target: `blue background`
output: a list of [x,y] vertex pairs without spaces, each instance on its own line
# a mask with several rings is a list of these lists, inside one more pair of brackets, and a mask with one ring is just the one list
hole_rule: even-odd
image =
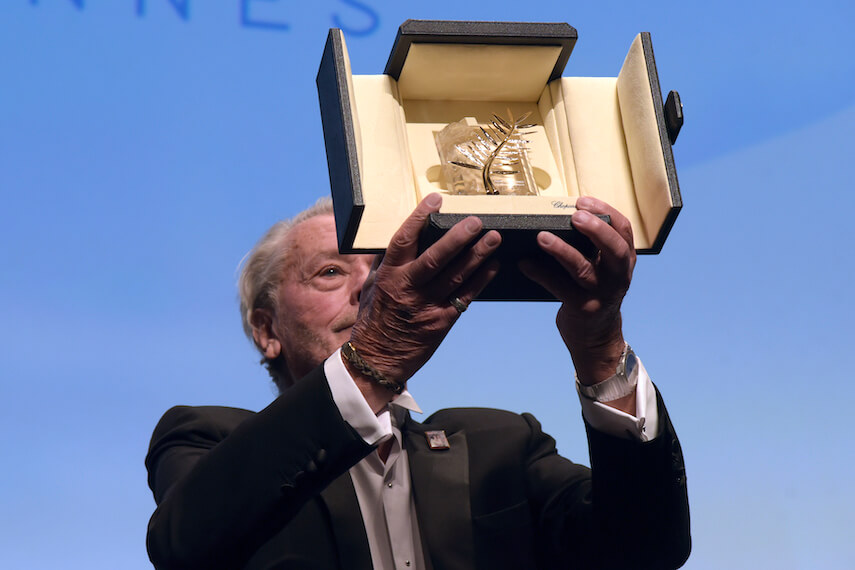
[[[651,31],[663,90],[680,90],[687,122],[674,149],[685,206],[661,255],[641,258],[625,308],[625,332],[665,397],[686,452],[695,548],[686,568],[855,568],[852,420],[853,223],[853,188],[846,171],[855,157],[855,66],[849,52],[855,9],[849,1],[676,3],[670,2],[466,2],[441,0],[413,3],[376,0],[4,0],[0,6],[0,549],[0,568],[148,568],[144,532],[154,504],[146,485],[143,462],[151,429],[171,404],[218,404],[262,409],[274,392],[240,328],[235,286],[238,261],[269,225],[304,208],[329,189],[314,79],[328,27],[345,27],[355,74],[381,74],[398,25],[407,18],[568,21],[581,36],[564,74],[615,76],[636,32]],[[483,405],[536,413],[570,459],[588,460],[569,359],[553,326],[556,304],[480,304],[474,305],[411,386],[426,412],[450,405]]]

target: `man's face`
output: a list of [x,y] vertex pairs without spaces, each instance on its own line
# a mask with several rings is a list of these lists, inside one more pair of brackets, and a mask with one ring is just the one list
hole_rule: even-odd
[[278,308],[277,319],[273,324],[274,331],[280,342],[293,379],[299,379],[323,361],[348,339],[358,311],[360,291],[371,269],[374,255],[342,255],[338,253],[334,219],[332,215],[321,215],[306,220],[294,227],[287,238],[291,245],[278,293]]

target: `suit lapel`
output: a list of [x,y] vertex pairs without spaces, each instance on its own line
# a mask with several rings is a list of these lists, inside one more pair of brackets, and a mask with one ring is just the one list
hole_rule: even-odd
[[358,570],[371,570],[372,566],[371,557],[366,533],[352,480],[349,473],[345,473],[336,479],[321,493],[321,497],[327,508],[339,557],[343,568]]
[[464,431],[447,434],[450,450],[430,450],[424,433],[428,428],[441,430],[441,426],[425,426],[407,417],[404,433],[404,440],[409,459],[413,493],[424,547],[425,556],[436,570],[470,570],[475,567],[469,488],[469,457],[467,439]]

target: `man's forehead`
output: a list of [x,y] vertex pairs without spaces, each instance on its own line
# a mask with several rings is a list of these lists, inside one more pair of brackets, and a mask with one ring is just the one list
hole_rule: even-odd
[[334,219],[332,215],[319,215],[305,220],[294,226],[288,234],[284,245],[288,250],[291,261],[298,259],[304,260],[315,255],[330,255],[339,256],[337,244]]
[[336,262],[345,265],[364,263],[371,265],[375,256],[371,254],[339,254],[334,217],[326,214],[310,218],[293,227],[284,244],[287,251],[285,261],[284,278],[295,269],[300,270],[314,269],[313,265],[320,263]]

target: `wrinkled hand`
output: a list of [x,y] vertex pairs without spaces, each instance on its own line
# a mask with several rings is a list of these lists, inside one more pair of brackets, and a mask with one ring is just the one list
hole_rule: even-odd
[[482,229],[482,222],[476,217],[469,217],[458,223],[439,240],[418,256],[418,238],[430,214],[439,210],[442,196],[432,193],[424,199],[394,235],[384,256],[367,280],[361,296],[359,313],[351,334],[351,341],[365,361],[389,379],[398,382],[405,382],[430,358],[459,316],[459,312],[448,301],[455,296],[468,305],[498,272],[498,263],[486,260],[499,246],[501,239],[499,233],[491,230],[470,246]]
[[[520,269],[530,278],[541,285],[562,302],[556,321],[559,331],[572,356],[580,381],[584,383],[594,383],[612,375],[624,346],[621,325],[620,306],[630,284],[636,260],[631,224],[620,212],[602,201],[589,197],[582,197],[576,201],[577,211],[572,218],[574,227],[588,237],[600,251],[593,259],[586,258],[575,248],[548,232],[538,234],[538,244],[556,263],[545,263],[528,260],[521,262]],[[611,216],[611,226],[598,218],[595,214],[605,214]]]

